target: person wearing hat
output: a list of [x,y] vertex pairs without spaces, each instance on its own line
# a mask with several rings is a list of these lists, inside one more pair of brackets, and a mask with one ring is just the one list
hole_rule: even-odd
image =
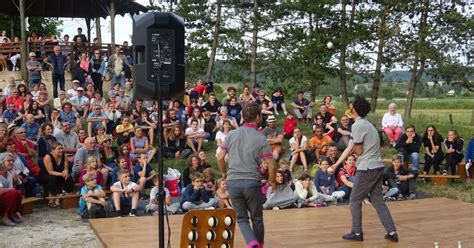
[[78,80],[73,80],[72,83],[73,87],[72,88],[67,90],[67,95],[69,99],[71,99],[76,96],[77,96],[77,90],[80,86],[80,81]]
[[267,119],[267,125],[265,128],[262,133],[267,139],[270,145],[274,159],[278,160],[283,151],[282,148],[282,144],[284,137],[283,130],[279,127],[277,127],[275,115],[269,115]]
[[42,77],[41,75],[42,69],[41,64],[40,62],[36,60],[36,56],[35,52],[30,52],[29,55],[30,60],[26,63],[26,64],[28,71],[29,84],[29,88],[32,89],[34,84],[40,85]]
[[90,101],[85,95],[84,97],[84,90],[82,87],[78,87],[77,90],[77,96],[74,97],[70,99],[70,101],[73,107],[73,110],[77,112],[81,116],[86,117],[89,109]]
[[81,42],[88,42],[88,41],[85,35],[81,33],[83,32],[81,31],[83,31],[81,27],[77,28],[78,35],[77,33],[73,38],[74,43],[75,42],[79,42],[78,39],[79,38],[81,38]]

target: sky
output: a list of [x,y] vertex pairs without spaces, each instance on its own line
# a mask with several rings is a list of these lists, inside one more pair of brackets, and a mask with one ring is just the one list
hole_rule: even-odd
[[[121,44],[125,41],[131,42],[131,36],[133,32],[133,23],[130,15],[120,16],[119,14],[115,19],[115,39],[116,43]],[[59,28],[63,30],[61,37],[67,34],[72,38],[77,32],[77,28],[82,26],[83,33],[87,35],[87,30],[86,25],[84,19],[80,18],[59,18],[63,21],[63,25]],[[110,24],[110,18],[104,19],[103,18],[99,21],[101,22],[102,42],[107,43],[111,43]],[[146,7],[149,3],[149,0],[134,0]],[[92,39],[96,37],[95,26],[91,27],[91,37]],[[96,25],[93,22],[92,25]]]

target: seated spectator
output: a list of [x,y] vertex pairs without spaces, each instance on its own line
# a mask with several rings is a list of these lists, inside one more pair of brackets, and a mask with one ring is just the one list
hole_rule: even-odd
[[43,123],[41,126],[41,130],[40,137],[38,141],[38,161],[40,162],[44,157],[46,155],[52,152],[51,147],[51,146],[53,142],[57,142],[57,140],[53,135],[54,128],[52,124],[50,123]]
[[320,105],[320,110],[318,114],[316,114],[322,116],[322,122],[326,124],[327,125],[332,126],[335,130],[336,128],[336,124],[338,120],[337,119],[334,115],[330,113],[328,108],[326,104],[324,104],[324,103]]
[[297,126],[297,122],[294,118],[294,115],[290,112],[289,112],[285,115],[287,115],[286,119],[285,119],[283,131],[284,133],[284,138],[289,140],[293,135],[293,132],[294,130]]
[[344,192],[344,198],[349,199],[353,186],[354,180],[355,182],[356,166],[356,160],[354,156],[353,155],[349,155],[344,162],[344,166],[340,169],[337,175],[338,185],[338,190]]
[[132,124],[130,122],[130,117],[128,116],[123,116],[122,118],[122,122],[120,125],[116,126],[115,131],[117,135],[117,139],[118,145],[120,145],[125,144],[130,142],[130,138],[133,136],[134,128]]
[[191,125],[190,127],[186,129],[185,134],[187,139],[187,143],[188,147],[192,149],[194,153],[202,150],[202,146],[205,135],[205,133],[203,129],[198,127],[198,122],[197,120],[193,120],[191,121]]
[[202,96],[206,94],[207,87],[204,85],[201,79],[198,79],[196,83],[196,86],[191,90],[190,95],[191,100],[194,99],[198,99],[200,95],[201,96]]
[[79,128],[78,131],[78,136],[80,144],[83,146],[87,137],[88,137],[87,133],[83,128]]
[[268,165],[266,161],[262,159],[260,164],[258,168],[257,167],[258,179],[260,180],[261,186],[261,190],[262,196],[265,200],[269,186],[268,177],[269,179],[269,169]]
[[133,181],[137,183],[139,183],[140,178],[145,178],[144,189],[153,187],[153,183],[152,180],[157,174],[153,169],[153,168],[149,162],[151,159],[145,154],[140,154],[139,158],[135,160],[136,162],[134,168],[134,176]]
[[21,189],[24,191],[25,197],[32,197],[36,195],[37,185],[36,187],[37,178],[29,169],[26,159],[21,155],[16,152],[15,140],[10,138],[11,139],[7,139],[6,147],[5,152],[10,153],[13,157],[14,163],[13,161],[13,166],[12,171],[18,177],[17,184],[17,189]]
[[252,95],[255,99],[257,99],[259,95],[259,94],[261,91],[261,86],[259,84],[255,84],[253,88]]
[[129,171],[125,170],[121,170],[118,174],[119,181],[115,182],[109,189],[113,192],[112,194],[113,202],[116,213],[116,215],[120,217],[123,214],[125,214],[133,217],[137,215],[137,208],[140,195],[140,192],[143,188],[145,181],[144,175],[141,176],[139,184],[137,184],[131,180]]
[[232,97],[236,97],[236,91],[235,87],[231,86],[227,88],[227,95],[221,102],[223,106],[228,105],[229,102]]
[[460,138],[456,130],[449,130],[447,139],[444,140],[445,149],[446,151],[446,155],[445,159],[446,165],[443,171],[442,175],[447,175],[447,174],[449,170],[451,171],[451,175],[455,175],[456,173],[456,165],[461,162],[464,156],[463,153],[464,139]]
[[241,123],[241,116],[242,106],[237,102],[237,98],[235,97],[231,97],[229,100],[227,105],[226,106],[230,117],[236,118],[235,119],[237,123]]
[[69,102],[69,101],[66,97],[66,93],[64,91],[60,90],[59,92],[59,96],[58,98],[54,98],[53,103],[54,110],[55,109],[61,110],[62,107],[65,102]]
[[[213,169],[209,167],[210,168],[207,168],[203,169],[202,176],[203,184],[204,188],[210,197],[213,198],[215,194],[216,188],[215,173]],[[217,200],[216,202],[216,206],[213,207],[217,207]]]
[[106,198],[105,200],[106,195],[101,186],[97,184],[96,175],[92,174],[84,174],[81,178],[85,185],[80,189],[79,211],[82,218],[85,219],[93,218],[95,213],[94,212],[98,209],[103,209],[105,210],[108,205]]
[[291,207],[298,201],[299,197],[298,195],[293,193],[293,191],[286,181],[284,174],[280,171],[276,171],[276,189],[274,189],[270,186],[267,192],[266,199],[267,199],[263,205],[263,209],[272,209],[277,210],[286,208]]
[[22,109],[21,110],[22,112],[26,112],[28,109],[32,104],[35,100],[33,100],[33,95],[31,93],[27,93],[26,97],[24,98],[25,100],[23,103]]
[[0,123],[0,153],[5,152],[6,149],[7,143],[9,137],[8,133],[8,129],[6,125],[4,123]]
[[348,117],[349,119],[349,121],[351,125],[355,122],[354,118],[353,109],[353,105],[351,101],[349,101],[348,104],[348,108],[345,110],[344,115]]
[[254,96],[252,95],[250,91],[250,87],[248,85],[244,85],[242,94],[241,94],[239,98],[240,98],[240,102],[243,106],[244,105],[247,103],[252,102],[256,100]]
[[62,111],[60,113],[60,119],[63,121],[67,121],[75,130],[76,128],[76,124],[79,124],[80,126],[81,120],[80,114],[73,110],[72,105],[70,102],[65,102],[62,107]]
[[140,118],[135,119],[135,126],[137,126],[141,127],[144,133],[148,136],[150,145],[153,146],[154,142],[155,130],[157,127],[157,126],[150,118],[147,110],[145,110],[140,113]]
[[221,129],[221,130],[218,131],[216,135],[216,143],[217,147],[216,152],[216,156],[218,155],[221,149],[220,145],[221,146],[225,140],[226,135],[232,130],[231,125],[229,120],[226,120],[222,123],[224,123]]
[[185,127],[185,126],[187,122],[186,118],[186,114],[185,105],[183,105],[180,101],[176,100],[175,100],[171,106],[170,110],[174,110],[175,111],[176,119],[180,121],[181,127]]
[[[125,91],[123,89],[119,89],[118,94],[116,97],[116,101],[120,104],[117,106],[116,104],[116,108],[120,110],[123,113],[130,113],[131,109],[131,101],[129,97],[125,95]],[[139,113],[142,111],[138,112]]]
[[15,189],[16,183],[18,179],[15,174],[11,171],[13,167],[13,156],[9,153],[0,153],[0,200],[2,207],[0,210],[0,223],[6,226],[16,226],[16,224],[22,222],[22,218],[19,212],[21,207],[22,196],[21,192]]
[[118,165],[117,166],[118,160],[118,152],[112,146],[112,137],[110,136],[106,136],[105,138],[100,141],[99,151],[101,159],[102,168],[100,169],[103,171],[104,177],[104,181],[107,182],[108,176],[108,175],[112,173]]
[[331,103],[332,99],[333,98],[329,95],[325,97],[323,101],[323,104],[325,104],[328,110],[328,114],[329,113],[333,116],[335,116],[336,110],[335,111],[335,106]]
[[107,105],[108,105],[106,100],[102,97],[100,92],[98,91],[94,91],[94,96],[95,97],[91,98],[91,106],[99,105],[100,106],[105,110],[107,110]]
[[169,109],[166,113],[165,118],[163,121],[163,135],[165,138],[165,143],[167,146],[166,141],[166,137],[168,137],[170,133],[171,133],[175,130],[174,129],[176,126],[181,128],[183,127],[179,120],[175,110],[173,109]]
[[213,141],[216,139],[216,135],[218,130],[216,121],[212,118],[211,114],[209,111],[205,111],[203,114],[203,116],[205,121],[204,126],[204,130],[206,134],[206,136],[209,141]]
[[35,119],[33,115],[31,114],[27,114],[25,119],[27,121],[20,126],[26,131],[26,138],[32,141],[38,141],[39,135],[39,131],[40,127],[38,123],[35,122]]
[[55,137],[59,143],[63,144],[63,151],[66,155],[70,163],[70,164],[74,164],[74,157],[78,149],[81,147],[80,142],[78,136],[76,132],[72,131],[72,127],[70,123],[67,121],[63,120],[61,123],[61,131],[55,134]]
[[110,139],[109,135],[106,134],[106,128],[103,126],[99,126],[97,129],[97,133],[94,137],[95,139],[97,144],[103,144],[101,143],[107,139]]
[[218,208],[232,208],[232,204],[231,202],[229,193],[227,189],[227,184],[226,179],[222,179],[217,180],[217,187],[215,197],[218,201]]
[[8,77],[7,80],[7,86],[5,88],[5,96],[8,97],[13,95],[13,91],[16,90],[17,90],[17,85],[14,78],[15,77]]
[[323,127],[321,126],[317,126],[314,130],[314,136],[309,140],[310,145],[309,146],[311,150],[314,154],[317,161],[321,161],[321,156],[326,154],[327,150],[327,146],[332,142],[332,139],[327,135],[323,135]]
[[30,51],[29,56],[30,60],[26,62],[26,66],[28,71],[28,84],[30,89],[33,88],[33,85],[38,85],[41,83],[42,75],[41,77],[42,67],[41,62],[37,61],[36,58],[36,53]]
[[402,158],[395,154],[392,158],[392,165],[386,169],[385,173],[387,178],[388,178],[390,187],[398,187],[398,193],[397,200],[402,200],[406,195],[407,198],[412,200],[416,198],[415,186],[416,182],[416,175],[410,172],[402,166]]
[[219,110],[222,105],[217,99],[214,93],[210,93],[208,102],[205,103],[203,107],[205,110],[210,112],[211,114],[212,119],[214,119],[215,120],[219,113]]
[[40,94],[38,99],[36,102],[38,103],[39,107],[42,111],[45,116],[46,119],[49,119],[51,113],[51,109],[52,109],[48,99],[47,94],[46,92],[40,92]]
[[28,92],[28,90],[25,84],[24,85],[25,81],[23,79],[22,81],[17,87],[18,91],[18,95],[24,99],[25,99]]
[[79,177],[79,186],[82,187],[87,183],[83,180],[84,175],[88,174],[92,174],[96,180],[96,184],[102,187],[106,187],[106,179],[101,172],[101,170],[99,167],[99,161],[94,157],[90,157],[87,159],[87,163],[85,167],[81,172],[80,176]]
[[37,124],[41,125],[46,119],[46,118],[41,109],[38,102],[34,101],[26,110],[26,120],[28,115],[28,114],[32,114],[34,119]]
[[99,126],[103,126],[105,128],[107,125],[108,118],[104,112],[103,113],[102,109],[100,105],[95,105],[90,113],[87,118],[88,126],[88,137],[93,137],[93,135],[97,133],[97,129]]
[[18,89],[14,89],[11,91],[12,95],[7,97],[6,99],[6,103],[7,105],[11,103],[15,104],[14,105],[15,110],[23,110],[23,108],[24,98],[19,95],[19,93]]
[[[52,143],[52,152],[44,157],[44,165],[39,176],[39,182],[45,186],[49,192],[49,196],[57,196],[58,194],[62,194],[63,191],[67,193],[71,193],[74,187],[74,183],[70,175],[68,161],[65,157],[63,150],[63,146],[58,143]],[[56,208],[59,206],[59,199],[50,199],[48,205],[49,207]]]
[[398,151],[402,159],[402,163],[406,162],[411,161],[412,165],[412,171],[414,175],[418,175],[419,167],[419,152],[422,142],[421,137],[415,132],[415,128],[412,124],[406,127],[405,133],[401,135],[395,147]]
[[342,200],[345,194],[345,191],[335,191],[336,183],[335,174],[328,174],[329,162],[326,160],[321,160],[319,169],[313,179],[314,184],[317,190],[323,198],[330,200],[337,204],[338,199]]
[[400,114],[396,112],[396,107],[397,107],[395,103],[390,103],[389,106],[389,112],[385,113],[382,119],[382,129],[385,133],[386,134],[390,144],[394,147],[395,147],[398,140],[403,131],[403,124],[404,126],[403,120]]
[[193,155],[188,158],[187,163],[188,167],[187,167],[183,170],[182,177],[182,183],[183,187],[185,187],[191,184],[192,180],[191,181],[190,175],[196,172],[202,172],[202,168],[200,165],[201,161],[199,157],[197,155]]
[[279,115],[279,114],[278,110],[282,110],[284,111],[284,115],[287,115],[287,112],[284,97],[283,91],[281,89],[277,89],[272,93],[271,102],[273,103],[274,107],[274,111],[275,115]]
[[[31,94],[32,100],[36,100],[35,101],[39,98],[40,91],[41,92],[39,88],[40,83],[36,84],[33,84],[33,86],[31,86],[29,93]],[[26,103],[25,102],[24,104],[24,109],[27,109]],[[24,101],[27,102],[28,99],[27,99]]]
[[293,181],[292,177],[292,174],[290,170],[289,169],[289,163],[288,161],[284,159],[280,159],[279,161],[278,170],[282,171],[283,174],[285,178],[285,180],[291,187],[293,191],[294,189]]
[[224,119],[225,120],[229,120],[232,127],[234,129],[238,128],[239,125],[234,117],[228,116],[228,110],[226,106],[222,106],[220,109],[220,114],[216,119],[217,127],[220,128],[222,127]]
[[349,142],[352,133],[351,129],[352,125],[348,116],[346,115],[345,115],[341,117],[341,123],[339,123],[337,127],[337,131],[334,136],[334,141],[337,145],[337,148],[341,151],[345,150]]
[[332,127],[331,124],[325,123],[322,115],[318,113],[315,118],[315,121],[312,125],[312,129],[314,133],[315,130],[317,125],[323,128],[323,136],[327,136],[331,137],[331,140],[334,137],[335,133],[335,128]]
[[165,138],[164,156],[169,159],[185,159],[192,153],[191,149],[186,148],[187,140],[183,130],[178,126],[174,126],[173,128],[173,132],[168,133],[168,134]]
[[[101,162],[100,157],[99,149],[96,146],[95,138],[89,137],[85,139],[84,146],[78,149],[74,159],[74,165],[72,169],[72,174],[74,178],[78,178],[83,169],[85,169],[86,164],[89,157],[95,157],[96,159],[99,163],[98,167],[101,168],[102,166]],[[102,168],[101,171],[103,175],[108,174],[108,170],[104,168]]]
[[[336,163],[339,157],[338,156],[338,150],[336,145],[334,142],[330,142],[327,146],[327,151],[325,155],[321,158],[329,163],[329,166],[331,166]],[[339,168],[335,170],[337,174]]]
[[60,119],[60,111],[56,109],[53,109],[51,113],[51,119],[50,124],[52,124],[53,128],[53,134],[55,135],[61,131],[62,127],[62,125]]
[[201,160],[200,165],[203,170],[209,168],[211,168],[211,165],[206,161],[207,155],[205,151],[200,151],[198,154],[198,156],[200,159]]
[[21,126],[22,122],[23,124],[23,119],[24,115],[19,112],[19,111],[15,109],[15,107],[14,103],[8,103],[7,105],[7,109],[4,111],[2,116],[3,118],[3,123],[7,125],[9,125],[13,124],[17,126]]
[[267,118],[267,122],[268,126],[263,130],[262,135],[264,135],[267,139],[271,148],[273,156],[275,160],[278,160],[280,156],[283,152],[282,146],[283,138],[283,132],[281,128],[277,127],[275,116],[271,115]]
[[257,98],[256,97],[256,102],[261,105],[266,105],[267,108],[266,109],[272,113],[269,114],[273,114],[273,112],[275,107],[268,97],[266,96],[265,92],[261,91],[260,92]]
[[36,155],[36,150],[35,143],[30,140],[27,139],[26,132],[24,128],[16,128],[14,131],[15,140],[16,152],[24,157],[27,163],[28,167],[33,174],[37,176],[39,175],[40,169],[39,167],[33,160]]
[[295,99],[292,103],[293,110],[297,118],[301,121],[306,120],[307,122],[311,122],[312,118],[312,109],[315,104],[315,103],[309,100],[304,98],[304,93],[303,91],[299,91],[297,95],[297,99]]
[[273,115],[273,113],[270,109],[269,111],[267,104],[263,103],[261,105],[261,114],[262,118],[260,127],[262,128],[262,129],[266,127],[267,124],[266,121],[268,117],[268,116]]
[[[6,97],[4,93],[2,88],[0,88],[0,114],[1,112],[2,116],[6,106],[5,105]],[[0,123],[3,122],[3,117],[0,118]]]
[[435,174],[440,175],[440,165],[444,158],[444,154],[442,150],[441,146],[444,140],[433,125],[429,125],[425,130],[422,140],[423,145],[425,149],[425,153],[424,157],[425,163],[423,173],[423,175],[427,175],[430,170],[433,164],[434,172]]
[[[93,88],[93,83],[91,82],[87,82],[86,84],[85,91],[84,95],[91,101],[95,96],[95,92]],[[95,105],[90,105],[93,106]]]
[[134,130],[136,130],[134,132],[135,136],[130,139],[130,146],[131,150],[130,157],[132,161],[133,161],[143,154],[147,156],[147,163],[150,163],[154,156],[156,152],[156,151],[149,143],[148,139],[149,138],[144,135],[143,130],[140,126],[136,126]]
[[131,174],[133,176],[134,174],[132,168],[132,162],[129,155],[129,151],[128,144],[123,144],[118,148],[119,156],[120,157],[118,163],[119,167],[123,167],[123,164],[120,163],[120,160],[124,159],[126,163],[124,168],[128,170]]
[[72,88],[67,90],[67,96],[69,99],[73,99],[72,98],[77,96],[77,89],[80,88],[80,84],[79,80],[72,80],[72,84],[73,86]]
[[298,181],[295,182],[295,189],[294,194],[298,196],[298,208],[305,207],[315,207],[319,205],[317,204],[322,202],[314,184],[311,179],[310,175],[306,173],[303,173],[300,177]]
[[196,120],[198,124],[198,128],[203,129],[204,129],[205,124],[205,120],[202,115],[202,113],[199,107],[195,106],[191,111],[191,114],[189,118],[187,120],[187,125],[189,128],[192,124],[190,123],[194,120]]
[[205,209],[214,208],[216,202],[215,198],[210,198],[204,187],[203,183],[202,174],[198,172],[193,172],[190,177],[192,183],[187,186],[186,187],[182,197],[181,203],[181,207],[184,211],[195,209]]
[[293,136],[289,141],[291,158],[290,161],[291,161],[290,166],[290,170],[291,172],[298,161],[299,159],[303,165],[304,171],[307,171],[307,148],[308,150],[307,144],[307,140],[306,136],[302,135],[301,131],[299,128],[295,128],[294,131]]
[[78,87],[80,88],[77,88],[77,94],[76,96],[71,98],[70,101],[73,107],[73,110],[77,112],[78,114],[84,118],[86,118],[88,111],[89,111],[90,101],[85,95],[84,97],[84,90],[82,87]]
[[[125,94],[125,95],[129,97],[131,101],[135,100],[133,98],[133,83],[129,81],[128,80],[125,84],[125,90],[124,88]],[[164,107],[163,109],[168,109]]]
[[473,138],[470,139],[467,145],[466,152],[466,157],[465,161],[466,161],[465,165],[466,175],[466,182],[470,183],[472,179],[471,169],[473,168],[472,164],[474,160],[474,136],[473,134]]
[[107,123],[106,132],[108,134],[112,134],[115,129],[115,128],[120,121],[122,116],[122,113],[118,110],[115,109],[115,105],[113,103],[109,103],[107,106],[105,113],[108,119]]
[[[150,193],[150,199],[149,203],[145,208],[145,212],[152,212],[154,216],[158,214],[159,201],[157,198],[157,196],[159,192],[158,183],[159,185],[159,180],[158,176],[154,176],[153,178],[153,182],[154,186],[151,190]],[[178,212],[180,203],[174,203],[173,205],[171,198],[170,193],[167,187],[163,186],[163,190],[165,193],[165,198],[163,201],[165,205],[164,208],[167,212],[169,214],[174,214]]]

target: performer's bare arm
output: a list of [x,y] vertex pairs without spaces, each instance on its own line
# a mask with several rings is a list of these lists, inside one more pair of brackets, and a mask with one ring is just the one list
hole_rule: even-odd
[[222,178],[224,178],[225,179],[227,175],[227,168],[225,160],[225,157],[227,153],[228,152],[223,149],[221,149],[217,156],[217,163],[218,167],[221,172]]
[[335,171],[340,164],[351,154],[354,153],[358,156],[363,152],[362,144],[355,144],[351,138],[346,148],[341,155],[336,163],[331,166],[333,172],[334,171]]

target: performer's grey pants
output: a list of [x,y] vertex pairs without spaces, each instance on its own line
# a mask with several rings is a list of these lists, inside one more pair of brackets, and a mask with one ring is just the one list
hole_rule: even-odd
[[[237,214],[237,222],[247,244],[251,241],[256,240],[260,243],[263,243],[264,239],[263,207],[263,201],[261,191],[261,183],[256,180],[227,180],[227,186],[233,207]],[[252,221],[252,227],[250,226],[248,213],[250,213],[250,217]]]
[[350,207],[352,218],[352,232],[357,233],[362,233],[362,201],[370,194],[371,203],[374,207],[380,220],[388,233],[396,231],[396,228],[390,213],[383,199],[382,192],[382,181],[383,167],[379,169],[363,171],[359,170],[356,172],[354,185],[350,197]]

